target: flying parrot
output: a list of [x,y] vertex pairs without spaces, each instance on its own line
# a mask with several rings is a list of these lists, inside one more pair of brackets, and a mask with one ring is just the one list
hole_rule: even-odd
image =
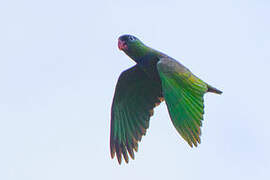
[[149,122],[150,118],[153,114],[153,109],[165,100],[171,120],[177,131],[188,144],[192,147],[197,146],[200,142],[201,129],[204,111],[204,101],[203,97],[205,93],[210,92],[220,94],[223,92],[206,83],[193,74],[190,70],[174,59],[163,53],[153,49],[147,46],[135,36],[129,35],[121,35],[118,40],[118,48],[123,51],[133,60],[136,62],[136,65],[122,72],[119,78],[116,86],[113,100],[111,110],[110,145],[110,151],[112,159],[116,155],[120,165],[123,157],[127,164],[129,161],[129,156],[134,160],[134,149],[137,153],[138,148],[138,144],[149,126]]

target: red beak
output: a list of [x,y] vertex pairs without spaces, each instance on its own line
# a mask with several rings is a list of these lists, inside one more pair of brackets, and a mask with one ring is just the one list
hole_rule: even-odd
[[121,50],[125,50],[129,47],[127,45],[123,40],[122,42],[119,38],[118,43],[118,48]]

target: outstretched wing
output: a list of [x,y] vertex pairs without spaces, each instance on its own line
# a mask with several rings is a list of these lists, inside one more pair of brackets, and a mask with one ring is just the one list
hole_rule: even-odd
[[200,141],[201,129],[204,111],[204,103],[203,96],[207,90],[207,84],[205,83],[194,75],[186,68],[178,62],[171,58],[161,58],[157,65],[158,70],[162,83],[163,94],[165,99],[170,116],[173,123],[175,127],[180,134],[188,143],[192,147],[197,145]]
[[146,130],[149,126],[149,120],[153,113],[153,108],[158,105],[159,105],[162,100],[161,84],[148,78],[144,71],[142,70],[137,65],[121,73],[116,86],[116,87],[111,110],[111,127],[110,142],[111,156],[113,159],[116,153],[119,164],[121,164],[122,154],[127,164],[129,159],[127,152],[128,152],[131,158],[134,159],[134,152],[133,150],[137,151],[138,143],[146,132]]

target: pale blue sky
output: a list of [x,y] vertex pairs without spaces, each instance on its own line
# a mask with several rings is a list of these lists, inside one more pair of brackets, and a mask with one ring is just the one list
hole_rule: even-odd
[[[83,179],[183,179],[187,180],[200,179],[214,180],[243,179],[249,180],[260,179],[270,179],[270,142],[269,93],[270,61],[270,2],[265,0],[236,0],[146,1],[95,1],[87,0],[68,1],[64,0],[28,1],[9,0],[0,2],[0,139],[0,180],[64,180]],[[170,121],[168,113],[164,103],[157,108],[150,124],[150,128],[140,144],[136,159],[128,164],[119,166],[116,160],[111,160],[109,153],[109,138],[110,108],[116,82],[120,73],[134,64],[125,54],[117,49],[117,38],[124,33],[134,34],[149,46],[162,51],[177,59],[205,81],[225,91],[222,96],[211,94],[205,95],[205,120],[203,125],[202,144],[197,148],[191,149],[177,133]]]

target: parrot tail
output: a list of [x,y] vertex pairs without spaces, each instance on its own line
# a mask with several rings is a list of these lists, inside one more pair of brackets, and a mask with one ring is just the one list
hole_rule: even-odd
[[223,92],[209,85],[207,85],[208,89],[207,92],[210,92],[218,94],[222,94]]

